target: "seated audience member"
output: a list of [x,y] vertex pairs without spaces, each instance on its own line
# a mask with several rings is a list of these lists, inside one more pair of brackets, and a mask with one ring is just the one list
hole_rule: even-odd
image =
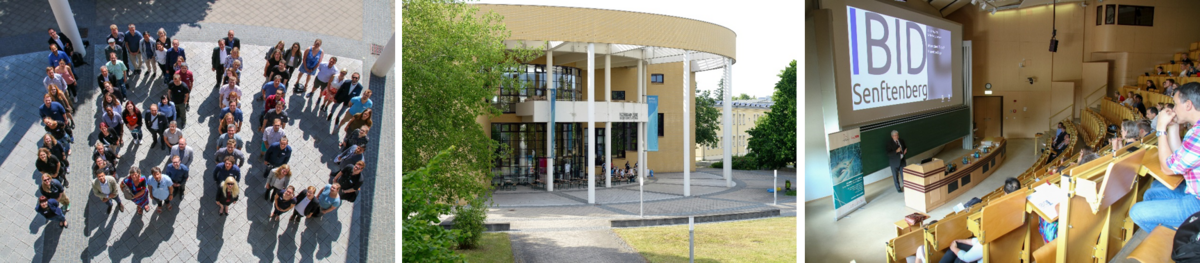
[[1139,139],[1144,138],[1153,132],[1153,129],[1151,125],[1151,121],[1149,120],[1144,119],[1136,122],[1137,124],[1138,129],[1139,133],[1138,135]]
[[1158,144],[1159,159],[1162,167],[1174,173],[1183,175],[1184,182],[1173,190],[1168,188],[1157,180],[1152,180],[1150,188],[1144,192],[1142,201],[1133,205],[1129,212],[1130,220],[1143,229],[1150,230],[1160,225],[1173,229],[1177,228],[1191,215],[1200,210],[1200,137],[1200,129],[1186,129],[1186,135],[1180,141],[1181,133],[1180,124],[1200,122],[1200,114],[1195,105],[1200,99],[1200,83],[1193,82],[1182,85],[1173,97],[1174,101],[1180,104],[1178,108],[1165,110],[1160,113],[1163,119],[1157,123],[1156,131]]
[[976,262],[981,260],[983,256],[983,247],[977,238],[971,238],[969,239],[959,239],[955,240],[951,243],[950,248],[939,262],[944,263],[967,262]]
[[1146,83],[1146,90],[1150,91],[1154,91],[1157,92],[1158,90],[1158,88],[1157,88],[1152,80],[1147,80]]
[[1156,66],[1156,71],[1155,75],[1165,75],[1167,74],[1162,66],[1158,66],[1157,68]]
[[1144,102],[1143,97],[1139,94],[1135,94],[1134,97],[1134,103],[1132,107],[1138,110],[1138,114],[1141,116],[1145,117],[1146,112],[1146,108],[1143,102]]
[[1121,105],[1122,104],[1126,106],[1133,106],[1134,102],[1134,96],[1135,94],[1131,91],[1129,91],[1125,97],[1125,99],[1121,101]]
[[1053,146],[1052,152],[1048,160],[1048,161],[1053,160],[1065,151],[1072,142],[1070,134],[1064,134],[1064,139],[1059,143]]
[[1008,194],[1016,191],[1021,189],[1021,184],[1019,180],[1017,178],[1013,177],[1008,177],[1010,178],[1006,178],[1003,187],[1005,194]]
[[1178,87],[1177,83],[1172,79],[1167,79],[1163,81],[1164,93],[1165,95],[1172,96],[1175,91]]

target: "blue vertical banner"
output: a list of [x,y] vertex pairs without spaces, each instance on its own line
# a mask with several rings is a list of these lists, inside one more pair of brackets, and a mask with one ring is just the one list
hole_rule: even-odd
[[[547,127],[547,134],[548,138],[551,143],[547,147],[549,157],[554,157],[555,151],[555,106],[557,97],[556,94],[557,94],[556,89],[550,89],[548,98],[550,106],[550,113],[549,111],[550,118]],[[548,169],[553,169],[556,163],[553,158],[547,161]],[[562,177],[562,174],[557,176]],[[552,178],[547,180],[553,180]]]
[[648,113],[648,123],[646,132],[647,136],[647,151],[655,152],[658,151],[658,121],[658,95],[647,95]]
[[857,128],[829,134],[828,143],[830,154],[830,172],[834,192],[833,197],[836,219],[843,218],[851,212],[865,205],[864,175],[862,171],[860,130]]

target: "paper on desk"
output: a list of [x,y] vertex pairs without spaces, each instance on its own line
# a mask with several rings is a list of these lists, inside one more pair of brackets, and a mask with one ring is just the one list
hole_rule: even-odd
[[1048,218],[1058,218],[1058,212],[1055,208],[1055,206],[1065,199],[1066,193],[1063,189],[1055,185],[1047,183],[1034,188],[1034,192],[1027,197],[1028,201],[1044,213]]

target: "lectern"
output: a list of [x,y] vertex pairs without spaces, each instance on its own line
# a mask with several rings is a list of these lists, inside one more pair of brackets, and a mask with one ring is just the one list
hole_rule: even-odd
[[[921,164],[912,164],[903,168],[903,181],[905,204],[908,207],[921,212],[926,213],[942,205],[963,194],[993,173],[995,169],[1006,157],[1006,140],[999,137],[986,138],[982,145],[989,145],[985,147],[977,146],[975,151],[951,160],[945,161],[935,158],[929,162]],[[956,170],[948,173],[946,166],[946,162],[955,162]],[[962,163],[963,159],[968,160],[966,164]]]

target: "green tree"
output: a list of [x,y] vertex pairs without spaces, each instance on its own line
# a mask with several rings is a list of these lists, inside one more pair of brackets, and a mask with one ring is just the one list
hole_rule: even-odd
[[765,117],[753,128],[747,131],[751,137],[748,142],[748,147],[757,164],[762,168],[778,168],[786,166],[788,163],[795,162],[796,156],[795,148],[796,138],[796,61],[794,60],[779,74],[780,80],[776,83],[774,93],[772,97],[774,103]]
[[749,100],[756,99],[751,96],[745,93],[740,94],[740,95],[732,97],[733,100]]
[[[530,50],[510,50],[502,43],[510,34],[501,22],[501,17],[495,13],[480,14],[478,9],[459,0],[403,0],[403,29],[402,140],[405,146],[402,150],[402,170],[406,174],[401,183],[405,193],[401,211],[404,222],[404,262],[422,262],[454,260],[453,252],[446,252],[451,246],[474,242],[470,240],[447,241],[461,236],[478,238],[472,234],[461,235],[432,228],[408,227],[409,220],[417,219],[415,224],[439,223],[437,217],[467,207],[481,207],[490,197],[491,163],[497,155],[498,144],[484,134],[484,129],[475,120],[480,117],[494,116],[500,113],[489,101],[501,86],[513,85],[513,79],[502,77],[505,71],[518,65],[516,61],[526,61],[533,58]],[[417,179],[408,178],[408,173],[431,164],[436,155],[440,159],[441,169],[428,169]],[[407,204],[428,204],[438,209],[415,210]],[[410,189],[424,194],[407,194]],[[419,231],[410,236],[409,230]]]
[[697,144],[712,148],[718,147],[719,143],[719,138],[717,132],[719,128],[718,117],[722,112],[715,103],[723,100],[723,78],[718,84],[718,89],[714,91],[706,90],[697,90],[697,95],[695,100],[696,106],[696,128],[695,133]]
[[403,198],[401,207],[403,215],[402,223],[403,241],[403,262],[463,262],[462,256],[458,255],[451,249],[454,245],[458,230],[447,231],[441,226],[437,225],[440,221],[439,216],[450,212],[452,207],[449,203],[429,201],[438,199],[438,193],[432,190],[438,180],[436,176],[445,172],[444,164],[455,147],[451,147],[427,162],[426,166],[402,174],[403,187],[401,187]]
[[489,102],[499,86],[512,83],[511,79],[503,78],[503,72],[518,65],[513,57],[529,58],[532,53],[525,50],[508,50],[502,42],[509,34],[496,14],[479,14],[477,8],[456,0],[405,0],[404,4],[403,71],[403,116],[402,139],[405,144],[402,157],[405,171],[422,166],[441,151],[452,146],[458,146],[449,156],[447,174],[434,184],[444,195],[436,200],[451,203],[472,199],[486,192],[497,143],[485,135],[484,130],[476,121],[479,116],[496,116],[500,112]]

